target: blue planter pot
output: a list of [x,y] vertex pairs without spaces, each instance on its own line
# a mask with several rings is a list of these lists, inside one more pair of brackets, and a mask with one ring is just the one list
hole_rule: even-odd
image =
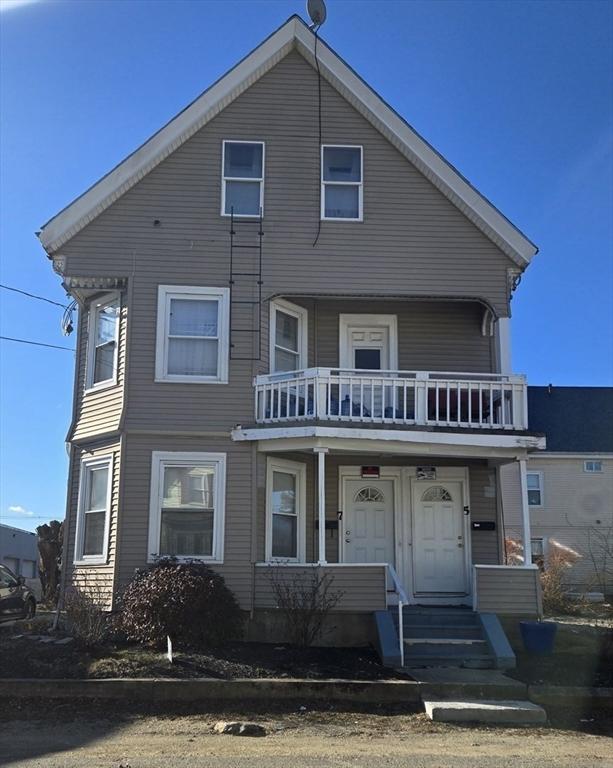
[[553,622],[520,621],[520,629],[525,649],[529,653],[546,655],[552,653],[554,649],[555,638],[557,630],[557,624]]

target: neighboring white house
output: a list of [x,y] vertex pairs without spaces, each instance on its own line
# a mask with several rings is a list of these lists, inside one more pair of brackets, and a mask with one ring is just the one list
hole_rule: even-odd
[[[529,455],[527,479],[531,526],[532,561],[545,564],[554,551],[566,552],[575,564],[569,568],[568,583],[576,591],[613,592],[613,388],[597,387],[550,387],[528,387],[528,403],[531,430],[546,434],[547,451]],[[521,508],[515,466],[507,465],[501,471],[506,537],[521,539]]]

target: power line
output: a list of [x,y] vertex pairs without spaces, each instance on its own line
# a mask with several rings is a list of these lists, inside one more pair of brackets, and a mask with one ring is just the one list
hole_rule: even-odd
[[12,337],[0,336],[0,340],[6,340],[21,343],[44,347],[76,352],[75,348],[70,348],[62,346],[55,345],[28,340],[15,338]]
[[21,294],[31,298],[43,301],[60,307],[66,310],[67,306],[58,302],[38,295],[33,294],[23,290],[12,287],[2,284],[0,284],[0,288]]

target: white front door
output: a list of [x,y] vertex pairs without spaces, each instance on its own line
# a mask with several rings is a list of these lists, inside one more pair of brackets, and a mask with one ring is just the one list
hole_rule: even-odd
[[355,369],[368,370],[389,370],[389,351],[390,347],[389,330],[386,326],[371,328],[349,328],[349,344],[351,367]]
[[447,597],[467,595],[467,576],[464,531],[462,483],[457,482],[421,481],[414,484],[413,501],[413,539],[412,543],[413,577],[413,590],[416,597],[443,598]]
[[389,563],[394,565],[394,513],[393,480],[380,480],[360,479],[345,481],[343,518],[341,522],[343,541],[343,561],[350,563]]

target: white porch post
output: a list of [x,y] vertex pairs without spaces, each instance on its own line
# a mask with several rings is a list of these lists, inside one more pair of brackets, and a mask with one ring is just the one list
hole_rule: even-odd
[[521,502],[522,510],[522,533],[524,561],[524,566],[531,566],[531,536],[530,513],[528,501],[527,474],[527,463],[525,459],[518,460],[520,476]]
[[504,374],[511,374],[511,339],[510,318],[506,317],[501,317],[496,322],[496,345],[498,361],[499,373]]
[[326,538],[325,522],[326,518],[325,507],[325,456],[329,449],[320,447],[315,449],[315,452],[318,456],[318,521],[319,525],[318,546],[318,563],[321,565],[326,564]]

